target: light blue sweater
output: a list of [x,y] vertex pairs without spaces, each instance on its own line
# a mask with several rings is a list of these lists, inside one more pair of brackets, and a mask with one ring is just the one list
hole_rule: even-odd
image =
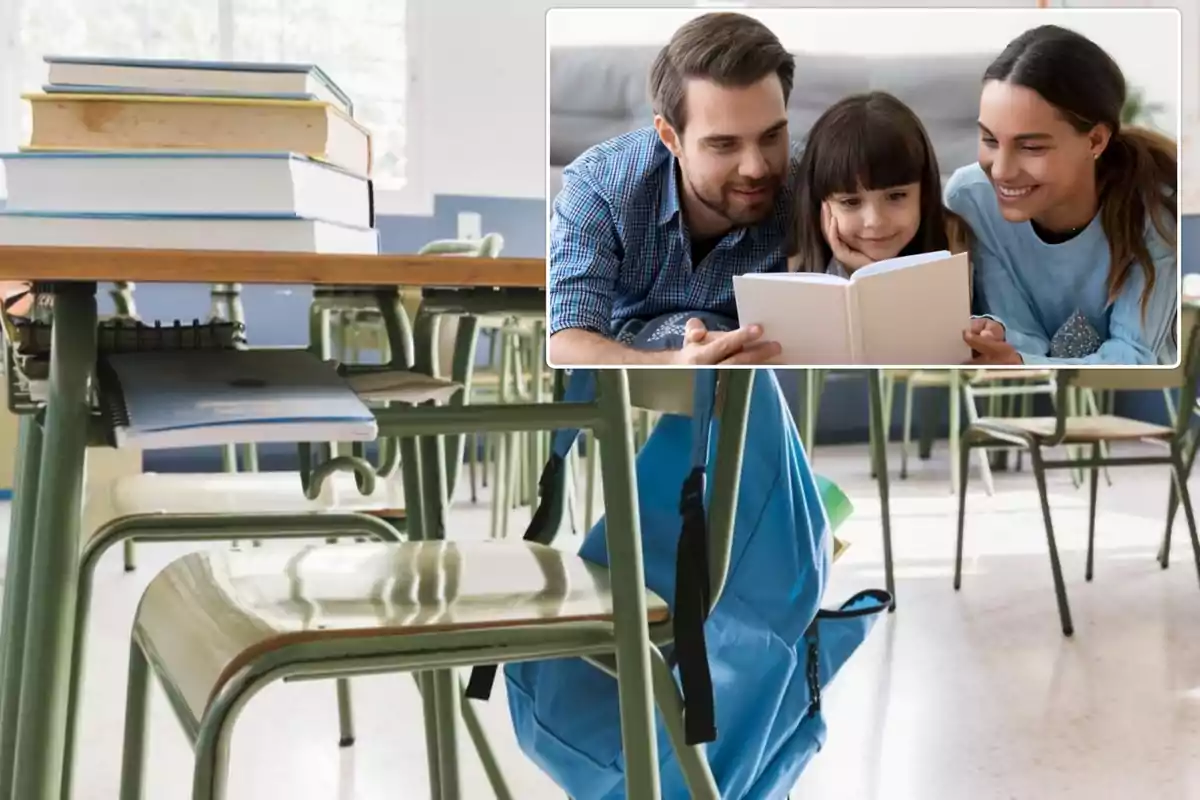
[[[1040,239],[1029,222],[1013,223],[1003,219],[993,187],[978,163],[958,169],[946,184],[946,207],[964,218],[972,233],[972,259],[975,291],[983,312],[1005,324],[1006,338],[1029,365],[1105,364],[1110,365],[1174,364],[1176,360],[1175,323],[1178,306],[1178,267],[1176,250],[1160,238],[1151,223],[1147,222],[1147,245],[1157,272],[1143,324],[1141,297],[1145,282],[1142,265],[1134,264],[1121,293],[1110,306],[1108,299],[1109,246],[1097,214],[1085,230],[1069,241],[1051,245]],[[1104,342],[1096,353],[1082,358],[1049,358],[1050,339],[1077,309],[1090,321]],[[1170,220],[1169,231],[1175,232],[1175,220]]]

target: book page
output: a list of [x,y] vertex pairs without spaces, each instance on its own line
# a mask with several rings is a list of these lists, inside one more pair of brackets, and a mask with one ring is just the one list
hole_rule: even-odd
[[849,282],[842,280],[796,280],[792,274],[737,276],[734,281],[739,320],[742,326],[757,324],[763,326],[763,339],[778,342],[782,348],[782,354],[774,360],[773,364],[796,366],[844,364],[853,363],[848,300]]
[[864,364],[884,366],[952,366],[961,364],[970,358],[970,350],[962,339],[962,331],[969,325],[970,313],[968,256],[964,253],[931,261],[914,261],[869,273],[857,272],[852,282],[853,312],[861,341]]

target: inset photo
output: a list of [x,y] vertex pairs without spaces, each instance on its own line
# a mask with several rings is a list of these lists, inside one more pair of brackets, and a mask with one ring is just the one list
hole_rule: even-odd
[[1181,94],[1180,13],[1174,9],[1045,9],[1021,9],[554,9],[548,15],[548,360],[551,366],[1034,367],[1177,367],[1180,352],[1179,157]]

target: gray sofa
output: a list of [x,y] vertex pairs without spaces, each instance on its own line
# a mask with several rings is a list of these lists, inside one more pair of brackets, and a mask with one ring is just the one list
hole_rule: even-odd
[[[872,90],[888,91],[912,107],[925,124],[937,153],[944,182],[957,167],[976,161],[977,115],[981,76],[992,55],[873,57],[820,55],[796,52],[796,78],[788,109],[792,137],[802,140],[813,123],[828,106],[847,95]],[[651,123],[653,116],[646,88],[648,72],[659,47],[590,46],[553,48],[550,63],[550,134],[549,149],[551,197],[559,192],[562,169],[589,147],[614,136]]]

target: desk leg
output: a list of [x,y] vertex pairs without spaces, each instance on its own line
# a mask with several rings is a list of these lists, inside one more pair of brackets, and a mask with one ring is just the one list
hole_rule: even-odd
[[[450,375],[452,380],[462,385],[462,390],[449,400],[448,405],[453,406],[469,405],[478,341],[478,317],[464,316],[459,318],[453,360],[450,366]],[[448,501],[452,502],[462,465],[466,442],[472,447],[477,446],[478,438],[473,435],[454,434],[445,437],[445,459],[446,493]]]
[[890,518],[889,487],[886,448],[886,426],[889,421],[884,419],[883,410],[882,391],[883,371],[873,370],[868,373],[869,395],[869,406],[872,460],[877,474],[880,499],[884,554],[886,587],[893,600],[889,610],[895,611],[895,590]]
[[95,284],[73,284],[61,288],[55,296],[48,398],[30,577],[30,595],[21,691],[21,716],[17,740],[15,797],[24,800],[55,800],[61,788],[73,626],[80,553],[80,527],[90,402],[89,385],[97,348]]
[[[453,670],[439,669],[424,673],[422,687],[427,738],[432,733],[436,738],[436,761],[430,760],[431,773],[436,770],[437,779],[433,788],[433,796],[439,800],[459,800],[461,793],[458,748],[459,687]],[[423,436],[417,439],[415,470],[419,475],[419,512],[423,540],[443,540],[445,536],[445,518],[448,511],[447,447],[452,446],[461,460],[461,437]],[[437,371],[438,317],[419,309],[413,328],[414,371],[432,375]],[[456,346],[456,366],[460,366],[473,348]],[[474,336],[475,325],[468,323],[467,329]],[[406,507],[412,505],[406,496]]]
[[10,800],[13,796],[15,755],[20,708],[19,697],[22,677],[33,541],[43,436],[41,422],[31,416],[22,416],[19,424],[18,457],[11,513],[0,636],[0,755],[0,800]]

